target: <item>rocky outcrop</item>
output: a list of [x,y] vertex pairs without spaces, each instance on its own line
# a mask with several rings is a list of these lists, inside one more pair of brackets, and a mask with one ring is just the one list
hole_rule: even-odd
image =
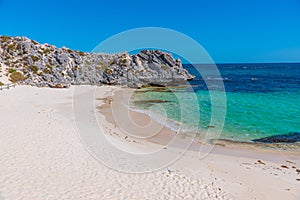
[[113,85],[123,85],[131,87],[138,87],[155,85],[156,86],[165,86],[182,84],[194,77],[183,68],[180,59],[175,60],[170,54],[157,50],[144,50],[137,54],[131,56],[127,53],[109,54],[87,53],[72,50],[64,47],[60,48],[47,44],[40,44],[25,37],[14,37],[0,36],[0,60],[2,73],[12,81],[41,87],[67,87],[71,85],[87,84],[96,85],[106,84]]
[[251,140],[255,142],[268,143],[291,143],[300,142],[300,132],[290,132],[292,133],[276,135],[262,138]]

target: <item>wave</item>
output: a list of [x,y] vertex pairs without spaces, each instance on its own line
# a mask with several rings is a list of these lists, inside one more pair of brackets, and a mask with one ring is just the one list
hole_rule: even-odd
[[210,81],[220,81],[227,82],[232,81],[232,80],[226,77],[222,78],[223,77],[207,77],[203,80]]
[[150,110],[134,107],[132,107],[128,106],[127,108],[132,111],[141,113],[145,114],[151,118],[153,120],[158,123],[163,125],[171,130],[175,132],[178,132],[180,129],[180,133],[186,133],[191,132],[193,131],[187,128],[186,128],[184,124],[180,122],[173,119],[168,118],[159,113]]

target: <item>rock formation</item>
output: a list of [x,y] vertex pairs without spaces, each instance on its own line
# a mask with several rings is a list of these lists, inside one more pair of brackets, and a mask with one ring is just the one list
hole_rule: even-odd
[[68,87],[72,85],[86,84],[95,85],[107,84],[112,85],[122,85],[131,87],[154,86],[161,86],[178,85],[194,78],[183,68],[180,59],[175,59],[168,53],[157,50],[144,50],[137,54],[131,56],[127,53],[109,54],[87,53],[72,50],[64,47],[60,48],[47,44],[42,44],[24,37],[16,37],[0,36],[0,63],[2,76],[6,76],[10,81],[41,87]]
[[300,132],[290,132],[292,133],[285,134],[275,135],[267,137],[257,139],[251,140],[255,142],[268,143],[293,143],[300,142]]

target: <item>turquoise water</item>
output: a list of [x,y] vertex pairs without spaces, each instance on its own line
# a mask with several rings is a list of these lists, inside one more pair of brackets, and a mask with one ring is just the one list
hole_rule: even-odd
[[[195,80],[193,88],[186,88],[144,89],[135,93],[134,104],[139,108],[150,110],[161,114],[174,121],[184,124],[184,129],[200,132],[200,133],[208,129],[213,131],[219,127],[224,123],[221,138],[243,141],[250,141],[257,138],[293,132],[300,132],[300,104],[299,75],[299,67],[291,68],[289,72],[282,73],[283,66],[272,66],[261,68],[254,68],[237,65],[238,67],[225,68],[221,71],[222,75],[226,74],[226,80],[239,80],[224,82],[226,93],[216,89],[208,91],[204,84],[200,84],[202,79]],[[216,112],[213,123],[210,124],[212,115],[211,96],[215,97],[217,103]],[[226,94],[226,104],[223,105],[220,103],[224,94]],[[226,112],[225,122],[222,118],[224,111]],[[242,74],[240,68],[244,69]],[[286,74],[291,74],[288,78]]]

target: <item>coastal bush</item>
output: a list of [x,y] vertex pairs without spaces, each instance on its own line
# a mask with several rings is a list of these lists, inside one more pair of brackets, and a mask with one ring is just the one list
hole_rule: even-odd
[[10,40],[12,38],[8,36],[1,36],[1,40],[2,42],[6,42]]
[[38,68],[36,66],[32,65],[28,67],[28,68],[36,74],[38,72]]
[[11,50],[15,49],[15,45],[13,44],[9,45],[8,46],[7,48],[9,49],[7,50]]
[[111,75],[112,74],[112,70],[108,68],[107,67],[104,71],[106,74]]
[[32,55],[31,57],[34,62],[38,61],[39,59],[40,61],[40,58],[36,56]]
[[113,66],[111,65],[115,64],[116,60],[115,58],[109,61],[109,66]]
[[10,68],[9,71],[9,73],[13,73],[17,71],[13,68]]
[[81,56],[85,56],[85,53],[83,52],[78,51],[78,54]]
[[50,65],[53,65],[53,63],[51,59],[49,57],[48,61]]
[[120,65],[124,67],[127,65],[127,60],[125,59],[120,59]]
[[39,43],[34,40],[31,40],[32,43],[36,45]]
[[44,74],[52,74],[52,69],[50,68],[45,68],[42,70]]
[[44,54],[47,54],[51,52],[51,50],[49,49],[45,49],[44,52]]
[[100,69],[100,70],[105,68],[106,67],[100,65],[96,67],[96,69]]
[[16,49],[22,50],[21,49],[21,45],[19,44],[17,44]]
[[14,83],[19,82],[24,80],[24,77],[22,73],[17,71],[15,73],[14,71],[11,75],[10,73],[9,79],[10,77],[10,81]]
[[101,69],[102,69],[107,67],[106,63],[103,62],[99,62],[99,66],[96,68]]
[[27,63],[28,61],[28,57],[26,56],[25,55],[22,59],[23,61]]
[[72,66],[72,71],[77,71],[78,70],[78,66],[74,66],[73,68]]

